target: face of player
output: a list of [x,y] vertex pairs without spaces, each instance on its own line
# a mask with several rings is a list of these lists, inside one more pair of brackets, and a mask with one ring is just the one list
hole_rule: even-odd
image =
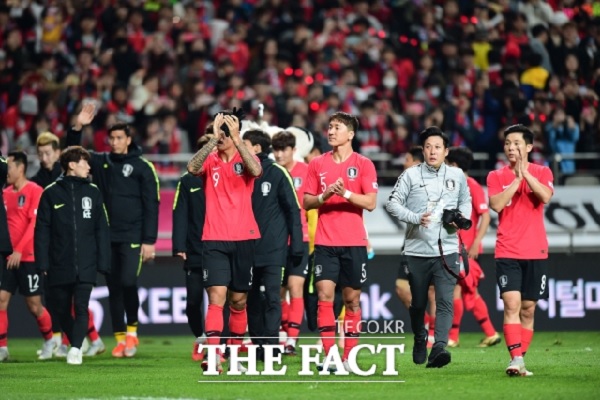
[[423,150],[425,161],[428,165],[436,169],[438,169],[444,162],[449,150],[449,149],[445,147],[442,137],[438,136],[429,136],[426,140],[423,146]]
[[7,162],[7,168],[8,166],[7,175],[7,184],[12,185],[16,183],[20,178],[24,177],[24,166],[16,163],[13,157],[8,157]]
[[52,144],[47,144],[49,145],[39,146],[37,149],[38,157],[40,161],[42,167],[46,169],[51,170],[56,162],[60,156],[60,149],[53,149]]
[[328,143],[333,147],[337,147],[345,145],[351,145],[352,138],[354,137],[354,131],[350,131],[346,125],[340,121],[336,120],[332,120],[329,124],[328,133]]
[[75,176],[81,178],[86,178],[89,176],[90,168],[88,161],[84,159],[82,159],[77,162],[69,162],[69,170],[67,175],[71,176]]
[[111,152],[115,154],[127,154],[128,147],[131,143],[131,137],[126,134],[124,130],[116,130],[109,133],[109,144],[111,148]]
[[244,144],[248,150],[249,150],[252,155],[257,154],[257,152],[255,146],[252,145],[251,141],[247,140],[243,140]]
[[517,161],[520,153],[523,160],[527,161],[527,154],[532,150],[533,146],[532,144],[527,144],[524,139],[523,134],[518,132],[516,133],[512,133],[507,136],[505,140],[504,147],[504,151],[507,158],[511,164],[515,164]]
[[274,149],[273,152],[276,162],[280,165],[284,167],[289,170],[293,166],[294,162],[294,158],[295,148],[288,146],[283,149]]
[[229,137],[225,135],[224,131],[220,131],[220,134],[218,142],[216,147],[218,151],[226,151],[230,149],[235,146],[234,145],[233,140]]

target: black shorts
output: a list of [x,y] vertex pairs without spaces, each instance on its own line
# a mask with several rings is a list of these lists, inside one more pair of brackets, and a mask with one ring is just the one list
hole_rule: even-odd
[[205,287],[218,286],[225,286],[236,292],[248,292],[252,286],[252,268],[254,263],[255,239],[242,241],[204,241],[202,262],[203,266],[203,281]]
[[5,260],[3,268],[2,277],[0,284],[0,289],[9,292],[14,295],[18,287],[19,293],[26,297],[35,296],[43,294],[44,276],[34,262],[21,262],[18,269],[7,269]]
[[288,276],[298,276],[304,278],[308,278],[309,263],[309,259],[308,252],[309,248],[308,243],[305,243],[304,254],[301,263],[297,266],[293,266],[292,258],[288,255],[286,264],[283,275],[282,286],[287,286]]
[[524,260],[505,258],[498,258],[496,261],[496,274],[497,284],[501,294],[510,291],[519,291],[522,295],[522,299],[527,300],[531,300],[548,299],[548,294],[547,282],[548,280],[548,264],[546,259],[538,260]]
[[315,245],[315,251],[314,270],[315,278],[315,282],[323,280],[330,280],[342,287],[350,287],[356,289],[360,289],[367,280],[367,261],[368,259],[366,247],[360,246],[349,246],[339,247]]

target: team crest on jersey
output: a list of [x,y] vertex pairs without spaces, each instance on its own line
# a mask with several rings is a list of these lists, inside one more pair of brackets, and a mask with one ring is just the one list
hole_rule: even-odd
[[355,167],[349,167],[347,170],[347,174],[348,178],[353,179],[354,179],[357,177],[358,173],[358,169]]
[[123,175],[124,177],[128,177],[132,174],[133,170],[133,166],[130,164],[124,164],[122,170]]
[[297,189],[302,186],[303,181],[301,177],[295,177],[293,178],[294,186]]
[[445,186],[448,191],[454,191],[456,187],[456,182],[452,179],[447,179],[445,182]]
[[234,172],[238,175],[240,175],[242,174],[244,169],[243,164],[244,163],[238,162],[233,165]]
[[89,197],[84,197],[83,196],[82,201],[83,219],[90,219],[91,217],[92,203],[92,199]]
[[263,196],[267,196],[270,192],[271,188],[271,183],[269,182],[263,182],[261,185],[261,191]]
[[18,197],[18,207],[21,208],[25,205],[26,198],[23,194]]

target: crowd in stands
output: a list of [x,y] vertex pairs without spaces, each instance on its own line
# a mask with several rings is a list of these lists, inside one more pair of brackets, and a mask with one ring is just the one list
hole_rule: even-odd
[[[260,103],[264,105],[264,121],[281,127],[300,126],[324,135],[330,114],[338,110],[359,115],[360,125],[353,147],[364,154],[389,153],[393,159],[403,156],[416,141],[416,134],[426,126],[437,125],[451,136],[451,146],[462,145],[490,155],[489,168],[493,168],[504,141],[499,134],[506,125],[524,122],[536,133],[534,161],[544,163],[552,153],[600,152],[600,123],[598,104],[600,93],[600,3],[588,0],[495,0],[214,0],[3,0],[0,9],[0,126],[2,151],[32,148],[39,133],[49,130],[62,138],[83,103],[93,101],[99,106],[99,115],[84,133],[84,145],[99,151],[107,150],[107,127],[119,121],[133,125],[136,139],[146,154],[190,153],[212,115],[219,110],[242,106],[251,120],[257,117]],[[560,166],[563,173],[600,168],[597,160],[563,161]]]

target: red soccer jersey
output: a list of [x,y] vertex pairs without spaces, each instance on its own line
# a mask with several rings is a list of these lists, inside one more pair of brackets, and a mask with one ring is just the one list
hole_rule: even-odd
[[[534,195],[524,178],[519,188],[510,201],[499,214],[499,221],[495,254],[495,258],[534,259],[546,259],[548,255],[548,242],[544,222],[544,204]],[[514,172],[507,166],[501,169],[490,172],[487,179],[489,198],[505,190],[516,178]],[[553,176],[551,170],[547,167],[529,163],[528,170],[539,182],[553,191]]]
[[34,233],[37,210],[43,189],[33,182],[29,181],[17,193],[12,185],[3,190],[3,194],[5,206],[7,214],[7,220],[13,251],[22,253],[21,262],[34,262]]
[[[231,162],[226,162],[220,159],[217,152],[212,152],[207,158],[203,166],[202,173],[205,184],[206,206],[206,214],[202,240],[233,241],[240,241],[260,238],[260,233],[252,210],[252,195],[255,178],[245,172],[245,168],[240,154],[236,153]],[[260,163],[257,157],[254,158]]]
[[[472,211],[471,215],[472,227],[468,230],[459,230],[459,236],[464,245],[467,250],[471,247],[476,237],[479,223],[481,215],[489,212],[487,196],[479,183],[471,177],[467,177],[467,182],[472,200]],[[482,254],[482,247],[480,243],[478,252]]]
[[[377,193],[378,189],[376,171],[371,160],[355,152],[343,163],[337,163],[333,160],[332,152],[328,152],[310,161],[308,168],[305,192],[312,195],[319,195],[339,178],[343,178],[345,189],[357,194]],[[315,239],[315,245],[334,246],[367,246],[368,241],[363,219],[363,210],[353,205],[341,196],[334,195],[325,202],[318,210],[319,217]]]
[[290,172],[291,177],[292,176],[298,199],[300,204],[301,212],[301,219],[303,235],[303,239],[304,243],[309,241],[308,232],[308,228],[307,221],[306,212],[303,207],[303,199],[305,190],[306,178],[308,170],[308,165],[303,162],[295,162],[295,164]]

